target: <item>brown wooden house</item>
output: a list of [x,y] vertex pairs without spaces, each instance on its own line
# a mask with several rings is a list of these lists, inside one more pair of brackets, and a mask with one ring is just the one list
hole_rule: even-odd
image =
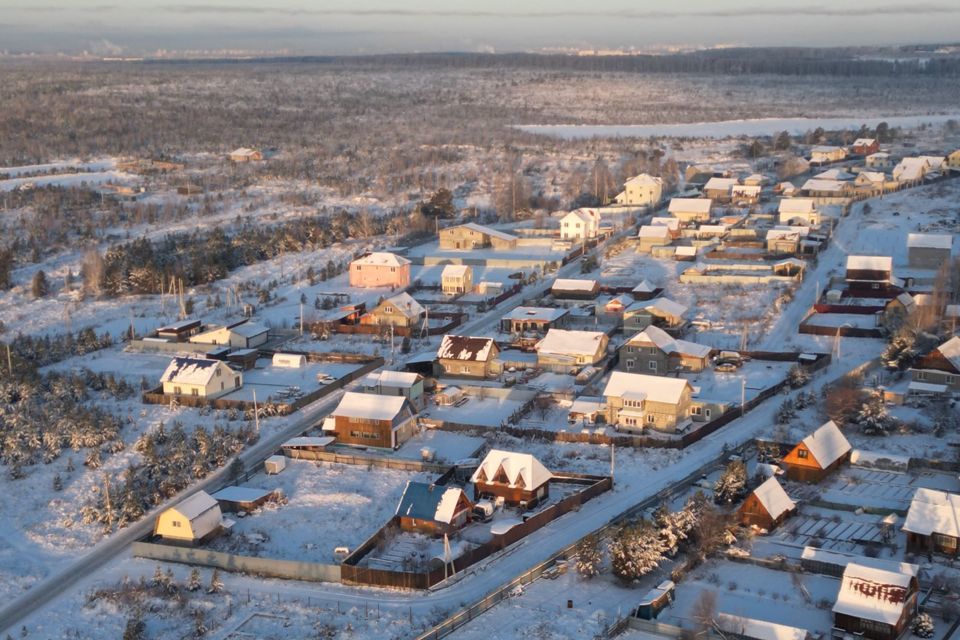
[[833,421],[828,421],[794,447],[781,462],[786,468],[786,477],[791,480],[816,483],[820,481],[835,469],[849,459],[851,450],[850,444]]
[[490,450],[470,480],[474,484],[476,497],[488,496],[512,506],[517,505],[531,507],[549,496],[549,483],[553,476],[533,455],[494,449]]
[[895,285],[893,274],[893,262],[890,256],[873,256],[851,255],[847,257],[845,279],[848,289],[855,291],[877,292],[891,290]]
[[954,336],[918,360],[914,367],[910,370],[913,381],[943,386],[943,393],[960,393],[960,337]]
[[937,553],[956,557],[960,548],[960,495],[920,487],[915,492],[902,529],[907,536],[907,549],[920,553]]
[[354,392],[346,392],[337,407],[323,422],[323,431],[336,436],[338,442],[343,444],[390,449],[396,449],[412,436],[416,429],[415,412],[409,401],[404,396],[384,396]]
[[919,587],[916,575],[869,567],[850,562],[844,571],[839,592],[833,610],[835,628],[876,640],[894,640],[906,631],[916,613]]
[[770,531],[796,511],[796,506],[784,490],[775,477],[770,477],[747,496],[739,510],[739,519],[742,524],[749,526],[755,526]]
[[498,369],[496,361],[500,351],[493,338],[451,335],[445,335],[437,352],[438,364],[440,375],[476,378],[482,379],[497,373]]
[[396,515],[400,520],[400,526],[402,530],[437,536],[454,534],[469,522],[469,517],[473,504],[461,487],[443,486],[428,483],[409,481],[397,507]]

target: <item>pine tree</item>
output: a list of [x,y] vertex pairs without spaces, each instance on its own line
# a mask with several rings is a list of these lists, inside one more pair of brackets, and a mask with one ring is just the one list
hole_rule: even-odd
[[935,625],[931,616],[927,613],[920,613],[914,620],[912,628],[913,634],[921,638],[928,639],[933,637],[935,632]]
[[189,591],[193,592],[198,591],[201,587],[200,573],[198,568],[194,567],[191,572],[186,588]]
[[614,574],[623,580],[630,581],[637,580],[657,568],[664,558],[661,552],[661,543],[653,528],[646,522],[624,525],[615,535],[613,540],[610,544],[609,553]]
[[45,273],[43,270],[38,270],[34,275],[31,282],[31,291],[34,298],[41,298],[45,296],[49,293],[49,283]]
[[714,499],[717,504],[730,504],[742,498],[746,492],[746,483],[747,477],[745,464],[741,461],[736,460],[729,463],[721,476],[716,483],[714,489]]
[[603,554],[596,536],[590,535],[583,539],[578,546],[577,553],[576,568],[581,577],[589,579],[599,574],[601,571],[603,560]]
[[221,593],[224,588],[224,584],[221,577],[218,569],[214,569],[211,578],[208,589],[208,593]]

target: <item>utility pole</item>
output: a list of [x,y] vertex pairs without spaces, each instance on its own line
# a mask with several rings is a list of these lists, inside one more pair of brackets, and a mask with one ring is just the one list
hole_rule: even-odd
[[304,325],[304,306],[302,300],[300,303],[300,335],[302,336],[303,335]]
[[105,497],[105,507],[107,511],[108,527],[112,528],[113,517],[110,493],[110,482],[109,475],[104,471]]
[[255,427],[258,437],[260,432],[259,415],[256,396],[256,390],[254,387],[253,392],[254,413],[255,423]]
[[746,379],[745,377],[741,379],[741,418],[745,412],[745,397]]
[[10,343],[6,343],[6,351],[8,366],[9,373],[11,377],[13,373],[12,358]]

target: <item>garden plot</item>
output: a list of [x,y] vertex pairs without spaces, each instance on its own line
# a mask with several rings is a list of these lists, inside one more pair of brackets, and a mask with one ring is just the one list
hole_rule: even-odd
[[401,458],[421,460],[423,449],[428,448],[432,450],[437,462],[455,463],[461,460],[473,457],[486,445],[486,441],[482,438],[444,431],[437,429],[429,429],[420,432],[402,445],[396,452],[396,456]]
[[467,395],[464,402],[458,406],[454,405],[445,406],[431,405],[422,415],[432,420],[484,427],[498,427],[525,404],[524,400],[506,398],[482,397],[475,395]]
[[786,545],[800,549],[814,542],[814,546],[829,550],[850,553],[862,554],[864,545],[881,545],[885,540],[881,516],[872,516],[872,521],[860,519],[850,519],[848,512],[842,515],[838,512],[834,516],[826,517],[816,514],[803,515],[788,519],[774,534],[776,540]]
[[287,468],[278,475],[259,474],[244,482],[243,486],[282,491],[288,502],[280,506],[266,505],[249,516],[238,518],[230,536],[215,539],[209,546],[215,550],[254,556],[322,563],[334,562],[333,550],[339,546],[355,547],[371,535],[393,516],[398,502],[408,480],[430,480],[432,475],[363,466],[288,460]]
[[313,392],[328,383],[319,382],[321,378],[336,380],[346,376],[364,366],[360,364],[325,362],[308,362],[305,366],[297,368],[279,367],[273,366],[270,360],[260,358],[255,369],[243,371],[243,387],[222,397],[232,400],[253,401],[255,392],[258,402],[285,402],[299,396]]
[[[699,388],[698,400],[710,400],[732,404],[740,402],[742,389],[748,402],[761,392],[785,379],[789,370],[797,363],[752,360],[746,362],[734,372],[719,372],[709,368],[700,373],[684,375],[694,387]],[[740,388],[745,381],[745,387]]]
[[960,486],[960,481],[953,475],[928,471],[916,474],[908,474],[851,467],[835,475],[822,486],[803,486],[798,489],[801,498],[807,500],[819,499],[826,502],[874,509],[904,512],[908,509],[914,493],[920,487],[956,492]]

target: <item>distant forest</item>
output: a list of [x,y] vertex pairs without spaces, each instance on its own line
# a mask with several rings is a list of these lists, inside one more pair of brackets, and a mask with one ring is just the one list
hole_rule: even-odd
[[[960,77],[960,55],[946,55],[914,47],[893,49],[827,48],[784,47],[780,48],[742,48],[714,49],[680,54],[654,55],[584,56],[558,54],[514,53],[501,54],[463,53],[393,54],[365,56],[316,56],[263,58],[258,62],[315,63],[352,66],[463,69],[474,68],[494,68],[565,71],[659,73],[815,75],[852,76],[892,76],[919,75],[939,77]],[[233,61],[226,59],[218,62],[251,62],[249,59]]]

